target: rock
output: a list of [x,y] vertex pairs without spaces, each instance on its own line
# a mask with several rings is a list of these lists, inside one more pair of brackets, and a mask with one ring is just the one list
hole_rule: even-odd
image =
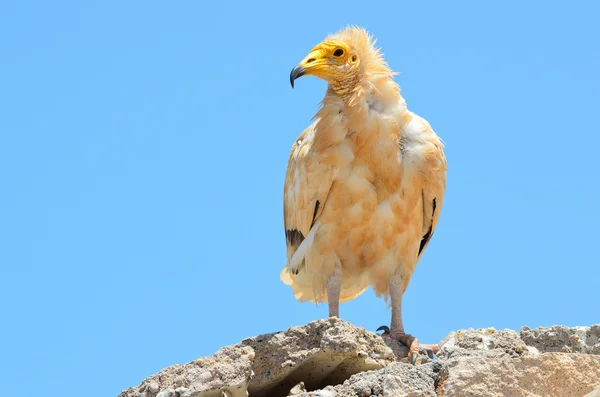
[[304,384],[304,382],[300,382],[300,383],[293,387],[290,391],[288,395],[289,396],[295,396],[300,395],[307,392]]
[[341,385],[334,386],[330,386],[323,390],[308,393],[303,396],[317,397],[324,391],[330,392],[332,396],[341,397],[367,397],[371,396],[396,397],[436,397],[434,384],[435,380],[434,372],[429,367],[435,364],[430,364],[416,367],[405,363],[395,363],[383,369],[374,371],[369,371],[353,375]]
[[[445,369],[438,388],[438,396],[501,396],[580,397],[600,384],[600,356],[580,354],[543,353],[549,346],[555,348],[559,343],[552,340],[553,334],[544,329],[526,330],[537,337],[521,339],[517,333],[511,330],[497,331],[493,329],[476,330],[470,329],[453,333],[443,340],[440,357]],[[559,335],[572,335],[580,331],[580,327],[572,329],[560,327],[563,332]],[[532,341],[536,347],[526,346],[526,341]],[[560,337],[561,341],[570,339]]]
[[516,357],[529,350],[527,345],[520,338],[518,333],[512,330],[504,330],[498,331],[493,328],[475,330],[473,329],[461,330],[451,333],[440,343],[441,349],[439,355],[447,358],[465,355],[498,355],[507,354],[513,357]]
[[523,327],[519,333],[512,330],[469,329],[452,332],[440,343],[441,349],[435,361],[421,353],[416,367],[408,364],[406,348],[395,341],[368,331],[337,318],[327,318],[282,331],[246,339],[235,345],[224,347],[211,356],[198,359],[186,364],[173,365],[142,381],[140,385],[121,392],[118,397],[281,397],[285,396],[318,397],[385,397],[390,396],[413,397],[494,396],[561,397],[600,397],[600,325],[570,328],[562,326],[533,328]]
[[214,356],[202,358],[188,364],[172,366],[143,381],[140,386],[122,392],[118,397],[156,397],[148,392],[150,383],[157,386],[154,390],[167,390],[185,387],[186,391],[179,397],[221,397],[223,392],[229,393],[234,397],[250,395],[254,397],[269,396],[286,396],[294,386],[302,382],[309,391],[340,383],[357,373],[383,368],[392,363],[406,358],[408,349],[397,342],[380,336],[337,318],[328,318],[315,321],[300,327],[292,327],[284,331],[246,339],[235,345],[222,348]]
[[581,397],[600,384],[600,362],[597,357],[582,355],[570,355],[559,353],[526,353],[522,356],[515,358],[508,355],[487,357],[486,355],[474,356],[465,356],[449,359],[446,363],[446,375],[441,382],[439,396],[502,396]]
[[565,352],[570,353],[572,352],[594,354],[600,354],[600,323],[589,327],[568,327],[562,326],[540,327],[533,330],[526,326],[522,327],[520,334],[522,340],[529,345],[536,347],[541,352]]
[[159,390],[159,384],[156,382],[149,382],[148,385],[147,389],[149,394],[157,394]]
[[584,397],[600,397],[600,387],[585,395]]
[[337,318],[331,318],[312,322],[302,327],[292,327],[283,332],[246,339],[241,343],[252,347],[256,354],[254,368],[255,376],[249,387],[249,393],[253,396],[285,395],[295,385],[302,381],[309,391],[330,384],[341,383],[355,373],[382,368],[407,356],[408,350],[395,341],[385,340],[373,333]]
[[178,375],[173,381],[173,385],[177,387],[181,386],[185,384],[185,377],[182,375]]
[[213,356],[198,359],[188,364],[171,366],[144,380],[138,388],[131,388],[119,394],[119,397],[189,397],[196,396],[221,397],[224,391],[229,392],[232,397],[247,396],[246,391],[252,375],[252,348],[248,346],[229,346],[221,349]]

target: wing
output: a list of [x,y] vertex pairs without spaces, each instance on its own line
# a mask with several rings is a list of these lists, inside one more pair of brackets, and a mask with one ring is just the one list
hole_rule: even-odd
[[307,246],[311,244],[315,229],[314,225],[322,212],[333,181],[333,169],[330,165],[323,162],[320,153],[313,150],[316,121],[302,133],[292,147],[288,162],[284,188],[284,222],[287,250],[287,267],[282,274],[289,270],[297,272],[299,267],[303,262],[304,256]]
[[421,169],[420,169],[423,182],[422,192],[423,212],[423,232],[418,254],[419,259],[425,250],[435,231],[439,218],[444,198],[446,183],[446,175],[447,165],[442,142],[428,124],[428,136],[425,145],[424,155]]

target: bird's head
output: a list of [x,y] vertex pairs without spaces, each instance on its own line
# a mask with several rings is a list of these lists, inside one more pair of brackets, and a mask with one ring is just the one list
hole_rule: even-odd
[[290,73],[290,83],[294,88],[294,81],[303,75],[313,75],[326,81],[330,84],[334,91],[343,97],[349,97],[362,80],[369,80],[372,84],[375,79],[392,77],[393,73],[383,59],[382,53],[375,46],[375,42],[365,29],[354,26],[349,26],[330,36],[314,47]]
[[293,68],[290,74],[290,83],[294,88],[294,81],[298,78],[305,75],[312,75],[325,80],[333,84],[355,79],[358,73],[360,61],[359,56],[349,43],[339,40],[332,39],[323,41],[312,49],[297,66]]

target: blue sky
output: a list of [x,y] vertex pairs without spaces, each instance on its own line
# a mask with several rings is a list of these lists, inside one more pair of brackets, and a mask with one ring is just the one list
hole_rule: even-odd
[[[321,39],[349,23],[364,26],[375,35],[398,79],[410,109],[427,118],[445,142],[449,166],[447,193],[439,227],[404,296],[405,328],[424,342],[437,342],[452,330],[471,327],[517,328],[521,326],[598,324],[599,261],[596,201],[600,193],[598,167],[600,67],[598,5],[590,2],[390,2],[385,7],[366,2],[285,2],[261,6],[255,2],[128,2],[20,1],[0,4],[0,181],[3,192],[0,196],[0,383],[5,394],[57,396],[78,389],[90,397],[115,395],[168,365],[186,362],[253,335],[280,330],[326,316],[326,305],[300,304],[278,277],[286,258],[282,218],[282,186],[291,143],[309,123],[325,90],[325,83],[312,77],[302,78],[292,91],[288,72]],[[343,318],[371,330],[389,322],[390,311],[370,290],[339,309]]]

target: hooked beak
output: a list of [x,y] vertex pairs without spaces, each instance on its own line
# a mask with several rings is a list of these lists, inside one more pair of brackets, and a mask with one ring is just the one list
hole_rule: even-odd
[[290,82],[293,89],[294,87],[294,81],[298,78],[306,74],[306,69],[300,65],[296,65],[292,70],[290,74]]

